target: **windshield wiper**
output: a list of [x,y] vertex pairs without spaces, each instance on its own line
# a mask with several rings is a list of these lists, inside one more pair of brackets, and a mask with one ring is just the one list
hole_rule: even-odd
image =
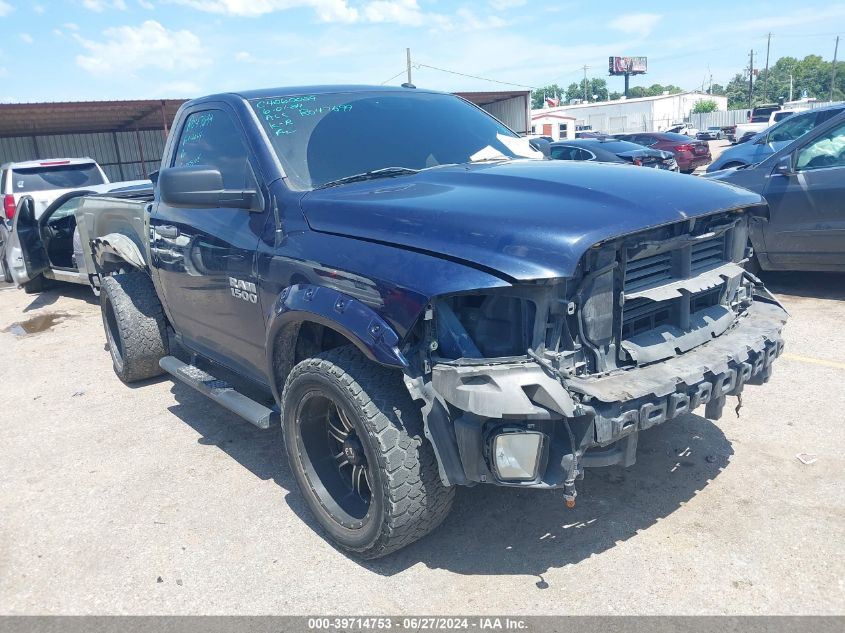
[[399,176],[419,173],[421,170],[403,167],[387,167],[382,168],[344,177],[324,183],[314,189],[322,189],[344,184]]

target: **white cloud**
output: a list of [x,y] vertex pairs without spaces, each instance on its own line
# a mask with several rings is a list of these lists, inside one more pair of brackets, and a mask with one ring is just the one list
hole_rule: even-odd
[[99,74],[126,73],[127,69],[139,70],[146,67],[156,68],[168,71],[196,69],[211,63],[200,40],[193,32],[186,30],[170,30],[153,20],[147,20],[137,27],[127,26],[109,28],[103,31],[104,41],[91,41],[75,35],[76,40],[86,49],[87,53],[76,56],[77,65],[89,72]]
[[78,24],[72,22],[68,22],[63,25],[65,29],[75,31],[79,30],[79,28]]
[[485,17],[479,17],[476,12],[463,8],[457,12],[457,16],[460,22],[462,28],[472,30],[480,30],[494,28],[501,28],[507,24],[505,20],[497,16],[490,15]]
[[8,3],[3,0],[0,0],[0,17],[6,16],[15,9]]
[[31,8],[35,13],[40,15],[46,13],[46,8],[42,5],[35,5]]
[[31,35],[27,33],[20,33],[19,35],[19,39],[25,43],[28,44],[32,44],[34,41]]
[[651,13],[639,13],[622,15],[616,18],[609,23],[610,28],[626,33],[632,34],[644,37],[651,33],[663,16]]
[[524,6],[527,2],[527,0],[490,0],[489,4],[494,10],[501,11],[520,7]]
[[733,22],[728,29],[734,31],[756,31],[762,34],[771,29],[786,28],[793,28],[798,26],[823,22],[832,22],[845,17],[845,6],[839,6],[813,10],[814,11],[799,10],[791,13],[761,17]]
[[125,10],[127,8],[124,0],[82,0],[82,6],[86,9],[96,12],[102,12],[109,9]]
[[64,34],[61,30],[57,28],[53,28],[52,31],[53,34],[58,37],[62,37],[65,35]]
[[140,7],[146,10],[153,10],[155,9],[155,5],[147,0],[138,0],[138,3]]
[[313,8],[320,19],[327,22],[353,22],[358,20],[358,11],[348,5],[347,0],[167,0],[173,4],[177,4],[207,12],[225,15],[245,17],[256,17],[274,12],[296,8],[308,7]]
[[411,26],[418,26],[423,23],[424,17],[416,0],[374,0],[363,6],[363,13],[368,22],[381,23],[388,22]]

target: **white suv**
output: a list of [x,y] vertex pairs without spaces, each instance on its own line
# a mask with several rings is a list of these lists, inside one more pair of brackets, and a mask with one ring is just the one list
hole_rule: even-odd
[[55,158],[2,164],[0,168],[0,194],[3,204],[3,214],[0,218],[0,277],[10,282],[10,275],[6,265],[5,248],[8,241],[17,204],[22,196],[29,195],[34,198],[36,219],[58,197],[71,190],[110,183],[101,167],[92,158]]

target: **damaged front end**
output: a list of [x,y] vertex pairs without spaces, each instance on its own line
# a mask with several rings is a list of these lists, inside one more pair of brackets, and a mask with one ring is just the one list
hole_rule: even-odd
[[781,332],[787,313],[755,277],[741,267],[747,256],[749,217],[764,210],[752,207],[684,221],[597,244],[584,253],[573,278],[439,297],[432,301],[404,352],[416,369],[405,380],[414,397],[423,400],[426,431],[438,457],[441,475],[446,484],[492,483],[514,486],[565,488],[568,503],[574,503],[574,483],[588,467],[634,464],[638,432],[704,406],[706,418],[719,419],[728,395],[739,396],[746,384],[762,384],[770,378],[773,360],[783,351]]

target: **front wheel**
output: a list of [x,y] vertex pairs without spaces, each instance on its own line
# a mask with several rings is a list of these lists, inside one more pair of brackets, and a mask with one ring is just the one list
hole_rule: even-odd
[[330,538],[342,548],[365,558],[379,558],[418,540],[439,525],[450,511],[455,489],[442,485],[433,451],[424,436],[420,409],[412,401],[398,372],[376,365],[351,346],[334,349],[303,361],[294,367],[287,379],[282,395],[282,424],[286,450],[294,475],[310,509]]

